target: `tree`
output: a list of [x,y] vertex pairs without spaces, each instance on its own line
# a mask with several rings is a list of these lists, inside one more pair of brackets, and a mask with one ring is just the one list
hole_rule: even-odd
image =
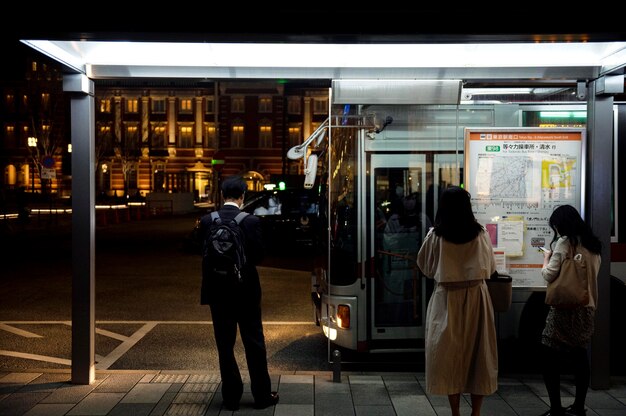
[[[131,175],[135,170],[138,162],[142,154],[142,136],[139,124],[129,122],[124,124],[126,130],[122,130],[114,121],[115,116],[112,111],[115,95],[106,96],[102,95],[97,97],[97,104],[100,110],[96,114],[97,118],[96,123],[96,138],[95,149],[96,171],[98,171],[107,160],[113,160],[120,163],[119,164],[123,178],[124,188],[124,196],[128,196]],[[111,168],[116,168],[115,163]]]
[[136,170],[138,161],[142,153],[141,149],[142,145],[141,137],[139,133],[138,129],[127,130],[123,136],[113,141],[113,149],[116,159],[120,162],[124,183],[124,197],[128,196],[129,190],[130,175]]
[[27,142],[29,153],[33,168],[39,175],[42,193],[51,195],[53,182],[56,178],[56,163],[61,157],[64,150],[69,142],[65,132],[65,128],[67,124],[68,106],[69,102],[63,92],[62,75],[56,66],[43,62],[29,60],[28,70],[25,76],[26,80],[23,105],[27,110],[27,117],[29,126]]
[[51,119],[41,117],[37,119],[34,115],[31,118],[31,134],[28,138],[28,146],[30,150],[30,156],[34,166],[38,173],[40,179],[42,192],[44,194],[51,195],[53,180],[57,177],[53,166],[44,166],[45,159],[56,160],[56,156],[61,155],[65,144],[62,139],[62,135],[57,132]]
[[94,157],[96,177],[96,187],[98,195],[103,194],[105,191],[101,173],[103,172],[103,164],[114,157],[113,146],[113,141],[114,141],[110,123],[105,121],[97,121],[96,124],[95,139],[95,143],[94,147],[95,151],[95,159]]

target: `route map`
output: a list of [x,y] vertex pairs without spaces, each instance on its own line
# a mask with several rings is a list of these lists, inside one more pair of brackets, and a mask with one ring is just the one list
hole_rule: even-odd
[[477,196],[487,196],[491,199],[518,199],[537,198],[533,194],[533,162],[531,158],[527,156],[511,156],[507,157],[489,156],[478,156],[478,169],[476,175],[476,182]]

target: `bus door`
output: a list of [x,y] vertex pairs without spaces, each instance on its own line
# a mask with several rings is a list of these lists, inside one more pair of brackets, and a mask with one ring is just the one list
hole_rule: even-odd
[[[401,340],[414,342],[424,338],[424,322],[426,306],[424,279],[416,265],[416,256],[425,235],[431,225],[431,221],[425,212],[426,204],[426,160],[424,154],[389,154],[373,153],[371,157],[371,164],[369,190],[369,224],[371,248],[373,261],[370,297],[370,328],[372,343],[380,347],[388,341],[396,342]],[[394,342],[390,347],[398,347]]]
[[438,208],[438,200],[442,190],[450,186],[460,186],[462,181],[464,157],[461,153],[441,153],[433,155],[433,183],[428,187],[427,206],[427,212],[431,218],[434,218]]

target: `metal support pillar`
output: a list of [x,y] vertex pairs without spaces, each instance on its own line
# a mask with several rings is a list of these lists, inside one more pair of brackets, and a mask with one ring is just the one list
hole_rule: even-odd
[[613,95],[598,95],[598,79],[588,84],[586,157],[583,166],[586,183],[584,207],[584,218],[602,242],[602,261],[598,277],[598,304],[595,323],[595,333],[592,339],[590,352],[591,358],[591,382],[590,387],[594,389],[608,389],[610,385],[610,245],[611,228],[610,217],[611,206],[612,164],[606,162],[613,160]]
[[64,75],[63,86],[65,92],[71,92],[72,191],[72,263],[73,267],[72,290],[72,340],[71,381],[75,384],[91,384],[95,379],[95,148],[95,103],[93,93],[94,89],[93,82],[81,74]]

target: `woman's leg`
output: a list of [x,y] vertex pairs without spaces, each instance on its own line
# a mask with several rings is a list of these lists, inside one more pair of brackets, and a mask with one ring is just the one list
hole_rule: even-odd
[[576,392],[575,393],[575,400],[572,406],[572,408],[582,414],[584,414],[585,403],[589,385],[590,375],[590,369],[587,352],[586,348],[575,348],[572,352],[572,358]]
[[460,416],[460,393],[456,393],[458,394],[454,394],[448,395],[449,402],[452,416]]
[[560,391],[560,361],[559,352],[554,349],[544,345],[542,345],[543,366],[543,378],[549,398],[551,411],[558,415],[562,410]]
[[471,401],[472,405],[471,416],[480,416],[481,409],[483,401],[484,396],[483,395],[479,395],[471,394]]

